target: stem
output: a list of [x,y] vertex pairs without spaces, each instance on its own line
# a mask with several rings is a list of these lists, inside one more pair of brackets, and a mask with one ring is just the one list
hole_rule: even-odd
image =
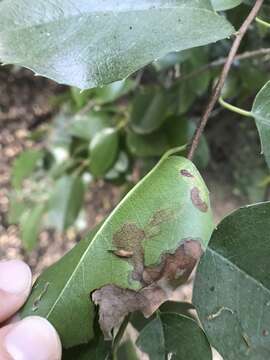
[[267,28],[270,28],[270,23],[267,22],[263,20],[258,17],[255,18],[257,19],[255,19],[257,23],[262,25]]
[[164,153],[159,162],[159,163],[163,161],[169,157],[170,156],[176,153],[182,152],[182,151],[186,150],[187,146],[187,144],[184,145],[170,149]]
[[225,82],[238,50],[242,40],[250,25],[255,18],[259,11],[264,1],[265,0],[256,0],[256,1],[251,11],[247,17],[237,33],[236,32],[236,37],[233,43],[225,64],[222,71],[219,79],[215,87],[207,105],[190,145],[188,155],[188,159],[192,160],[195,152],[199,144],[202,135],[211,113],[214,108],[217,101],[220,95]]
[[220,96],[219,101],[220,105],[229,110],[236,113],[246,117],[253,117],[251,112],[240,108],[230,104],[227,102],[221,97]]

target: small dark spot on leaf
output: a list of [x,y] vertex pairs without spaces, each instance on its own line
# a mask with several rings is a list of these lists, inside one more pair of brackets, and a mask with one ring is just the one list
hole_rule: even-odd
[[269,331],[264,329],[263,332],[263,336],[268,336],[269,335]]
[[210,289],[211,292],[215,291],[215,287],[213,286],[211,286]]
[[184,169],[183,168],[180,172],[182,176],[192,178],[194,177],[188,170]]
[[191,198],[192,202],[196,208],[203,212],[207,212],[208,211],[208,207],[207,203],[202,200],[200,196],[200,191],[197,187],[193,187],[191,191]]
[[128,28],[131,30],[134,28],[131,26]]

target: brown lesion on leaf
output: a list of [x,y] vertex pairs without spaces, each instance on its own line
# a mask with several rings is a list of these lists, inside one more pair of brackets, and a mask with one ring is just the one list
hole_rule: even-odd
[[191,200],[194,206],[202,212],[207,212],[208,210],[208,206],[206,202],[202,200],[200,193],[200,191],[198,187],[193,187],[191,190],[191,195],[190,193],[191,199]]
[[180,172],[181,175],[185,177],[191,178],[195,178],[194,177],[187,169],[182,169]]
[[[123,257],[127,259],[133,266],[134,270],[133,269],[132,277],[134,280],[141,281],[143,270],[144,257],[142,243],[146,236],[144,230],[140,229],[136,224],[132,223],[126,223],[114,234],[113,239],[113,244],[116,248],[116,250],[112,252],[117,256]],[[130,256],[122,256],[127,253]]]
[[155,212],[149,220],[145,227],[143,229],[139,227],[134,223],[127,223],[122,226],[113,236],[112,244],[115,249],[109,251],[115,255],[128,261],[133,267],[133,271],[131,275],[132,279],[138,281],[143,282],[144,262],[144,256],[143,241],[146,241],[160,234],[162,224],[168,222],[176,217],[176,212],[170,208],[165,209],[161,209]]
[[158,281],[162,279],[166,281],[172,285],[178,286],[185,282],[188,278],[190,274],[195,266],[197,261],[202,255],[202,250],[200,242],[195,240],[190,239],[186,239],[178,249],[172,254],[163,254],[160,264],[157,266],[145,267],[143,275],[143,279],[146,284],[150,284]]
[[[92,299],[96,305],[99,305],[99,322],[106,339],[110,339],[112,329],[118,326],[126,315],[131,312],[137,311],[141,311],[145,317],[149,317],[158,309],[161,304],[169,299],[176,287],[180,285],[186,281],[197,263],[203,252],[199,240],[185,239],[179,247],[172,253],[164,253],[159,264],[154,266],[143,267],[142,278],[141,283],[143,287],[140,291],[135,291],[127,289],[123,289],[114,285],[107,285],[98,290],[94,291],[92,295]],[[128,233],[132,229],[129,228]]]

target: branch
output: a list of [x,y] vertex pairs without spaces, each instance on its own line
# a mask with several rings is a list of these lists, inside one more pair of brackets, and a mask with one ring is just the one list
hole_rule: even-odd
[[236,32],[236,37],[233,43],[222,71],[219,79],[215,87],[198,126],[196,130],[193,138],[189,147],[188,158],[190,160],[192,160],[195,152],[199,143],[204,130],[207,123],[210,115],[215,106],[230,70],[242,40],[250,25],[255,18],[259,11],[264,1],[265,0],[256,0],[256,1],[251,11],[247,17],[237,33]]
[[[219,59],[209,63],[189,73],[184,75],[179,78],[179,81],[184,81],[197,76],[213,68],[221,66],[225,64],[227,60],[227,56],[226,58],[224,58],[223,57]],[[235,56],[233,62],[238,61],[255,58],[261,56],[263,56],[270,55],[270,48],[262,48],[255,50],[251,51],[247,51],[241,54]]]

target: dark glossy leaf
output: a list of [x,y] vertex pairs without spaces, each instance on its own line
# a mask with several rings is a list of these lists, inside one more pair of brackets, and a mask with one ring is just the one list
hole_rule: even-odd
[[270,358],[270,314],[269,310],[270,304],[270,276],[269,270],[270,248],[269,242],[270,224],[270,203],[266,202],[241,208],[224,219],[214,232],[208,248],[198,267],[195,283],[193,302],[196,306],[199,316],[210,342],[220,353],[225,359],[232,360],[265,360]]
[[133,342],[130,340],[126,340],[128,341],[124,341],[120,346],[117,353],[117,360],[140,360],[140,359],[136,352],[136,349]]
[[38,234],[39,234],[42,222],[42,219],[46,208],[45,204],[42,203],[37,205],[23,213],[21,217],[20,218],[20,232],[22,240],[23,245],[26,250],[29,251],[33,250],[37,243],[38,238]]
[[60,231],[66,230],[69,226],[73,225],[81,209],[82,204],[84,196],[84,186],[81,179],[79,177],[66,175],[58,180],[54,186],[48,205],[47,226],[55,228]]
[[189,51],[183,51],[179,52],[174,52],[170,53],[159,59],[153,63],[154,68],[158,71],[166,70],[175,65],[180,64],[188,58],[190,54],[189,55]]
[[244,1],[242,0],[211,0],[213,7],[216,11],[227,10],[235,7],[239,5]]
[[212,353],[210,345],[203,331],[195,321],[188,317],[170,313],[162,313],[149,323],[141,332],[137,342],[138,347],[149,355],[150,360],[164,360],[169,358],[173,360],[212,360]]
[[266,83],[266,84],[257,95],[254,102],[252,109],[252,115],[254,116],[260,137],[261,141],[262,151],[264,155],[269,168],[270,166],[270,81]]
[[159,156],[166,152],[170,147],[166,134],[163,132],[156,132],[152,134],[148,135],[140,135],[136,134],[131,131],[127,133],[126,141],[128,150],[134,155],[138,157],[148,157]]
[[135,81],[131,79],[125,79],[127,80],[118,81],[102,87],[100,87],[94,90],[96,98],[95,101],[98,104],[105,104],[113,102],[125,95],[127,95],[130,91],[134,89],[135,83]]
[[233,30],[228,22],[213,11],[209,0],[167,0],[142,0],[135,2],[131,0],[120,2],[113,0],[99,1],[77,0],[75,4],[67,0],[52,2],[45,0],[38,0],[26,3],[22,0],[6,0],[0,2],[1,43],[0,58],[2,62],[22,65],[59,82],[83,88],[95,87],[126,78],[130,74],[156,59],[161,57],[170,52],[207,44],[230,36]]
[[79,115],[75,116],[69,127],[69,132],[72,136],[89,141],[98,133],[111,125],[110,119],[106,113],[101,111],[100,112],[92,111],[85,115]]
[[[161,305],[159,309],[159,311],[164,312],[174,313],[194,318],[192,317],[189,311],[195,309],[193,305],[189,303],[172,301],[167,301]],[[153,316],[149,318],[145,318],[141,312],[134,312],[131,316],[130,321],[133,327],[139,332],[150,322],[154,319],[154,314]]]
[[110,360],[109,356],[108,356],[111,350],[111,346],[110,342],[105,342],[102,336],[100,334],[99,338],[94,340],[89,343],[84,345],[80,345],[63,351],[62,360]]
[[42,158],[43,154],[41,151],[35,150],[27,150],[22,153],[16,159],[13,164],[11,176],[12,185],[15,189],[19,189],[21,187],[23,180],[31,175],[35,169],[39,160]]
[[165,90],[150,87],[143,90],[137,94],[134,100],[132,109],[131,114],[130,124],[133,131],[138,134],[149,134],[160,128],[163,123],[166,119],[166,115],[168,106],[168,101],[166,95]]
[[117,158],[119,147],[119,134],[117,129],[111,128],[105,128],[94,136],[93,140],[91,141],[89,150],[90,150],[90,173],[96,177],[100,177],[104,175],[114,164]]
[[[167,119],[164,130],[166,131],[170,145],[171,147],[175,147],[180,146],[186,144],[191,141],[193,135],[196,129],[196,125],[192,120],[182,116],[172,116]],[[200,139],[199,145],[194,157],[194,162],[198,168],[203,169],[208,165],[210,158],[210,152],[208,144],[204,135]]]
[[[83,240],[71,251],[57,263],[47,270],[39,277],[29,298],[22,312],[22,316],[37,315],[45,317],[55,326],[59,333],[64,347],[70,347],[88,341],[94,336],[93,323],[96,315],[94,306],[90,296],[94,290],[103,289],[109,284],[113,285],[116,290],[135,295],[144,291],[145,283],[132,278],[133,274],[139,278],[140,271],[157,265],[164,254],[175,256],[176,249],[181,252],[187,247],[194,247],[194,259],[189,261],[190,269],[185,263],[184,273],[188,274],[201,252],[199,248],[205,249],[213,229],[212,214],[209,205],[208,191],[199,173],[192,163],[183,157],[172,156],[162,160],[146,177],[131,190],[99,228]],[[47,290],[37,306],[33,307],[43,290],[45,286]],[[173,288],[185,280],[181,277],[172,284]],[[122,305],[130,311],[131,299]],[[115,308],[112,312],[119,321]],[[124,297],[118,297],[116,303],[120,301]],[[145,253],[141,259],[141,251]],[[134,258],[133,253],[139,255]],[[106,314],[102,313],[106,321]],[[129,257],[124,256],[129,253]]]
[[192,317],[190,313],[188,312],[191,310],[195,310],[194,306],[191,303],[174,301],[168,301],[161,305],[162,306],[158,309],[162,312],[172,313],[176,313],[180,315],[189,316],[187,317]]

